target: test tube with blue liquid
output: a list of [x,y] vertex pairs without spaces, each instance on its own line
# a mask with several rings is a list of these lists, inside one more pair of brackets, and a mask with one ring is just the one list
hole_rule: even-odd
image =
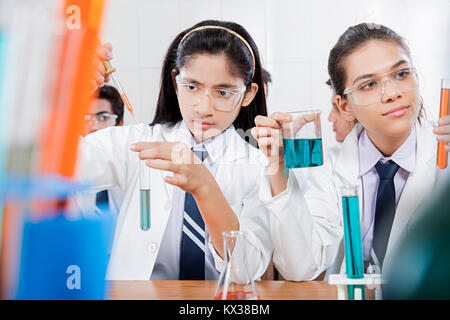
[[[358,192],[358,186],[346,185],[341,187],[342,203],[344,230],[344,235],[345,257],[347,278],[352,279],[359,279],[364,278],[364,271],[363,256],[360,221],[360,216]],[[348,300],[354,300],[356,291],[360,292],[361,299],[365,299],[365,291],[363,285],[348,285]]]
[[[139,173],[140,195],[140,228],[144,231],[149,230],[151,226],[150,199],[150,168],[146,165],[144,160],[139,160]],[[122,86],[117,78],[114,73],[116,70],[109,61],[103,61],[105,68],[105,73],[110,76],[117,90],[118,90],[127,109],[130,113],[135,124],[139,126],[139,124],[136,118],[134,110]],[[147,141],[149,137],[146,134],[146,127],[144,127],[141,137],[140,141]]]
[[[146,165],[145,160],[139,160],[140,189],[140,228],[144,231],[149,230],[151,226],[151,221],[150,194],[151,196],[150,190],[151,182],[150,177],[151,173],[150,168]],[[148,137],[145,136],[146,129],[143,131],[140,141],[148,141]]]
[[284,159],[286,168],[300,168],[321,166],[323,163],[323,155],[320,118],[321,110],[310,110],[306,111],[289,112],[292,118],[290,122],[282,124],[283,148]]

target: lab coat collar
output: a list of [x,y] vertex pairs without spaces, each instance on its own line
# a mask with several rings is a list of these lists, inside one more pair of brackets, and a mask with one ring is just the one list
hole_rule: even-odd
[[335,174],[340,177],[344,184],[353,185],[360,185],[359,177],[359,164],[358,143],[358,139],[361,133],[364,129],[361,124],[357,123],[349,134],[343,142],[335,147],[338,154],[335,166]]
[[414,171],[416,162],[416,130],[414,125],[409,136],[399,148],[395,151],[391,157],[384,157],[382,153],[377,148],[370,139],[367,134],[366,130],[363,130],[358,141],[358,147],[360,166],[360,176],[362,176],[370,170],[382,159],[385,161],[392,160],[403,169],[410,173]]
[[[233,161],[247,156],[248,152],[244,146],[248,145],[238,134],[233,125],[232,125],[219,135],[210,139],[206,140],[203,144],[211,160],[216,163],[223,160],[228,161]],[[187,144],[191,148],[195,146],[195,141],[192,134],[183,120],[170,127],[167,125],[163,125],[161,129],[161,135],[164,141],[171,142],[182,142]]]

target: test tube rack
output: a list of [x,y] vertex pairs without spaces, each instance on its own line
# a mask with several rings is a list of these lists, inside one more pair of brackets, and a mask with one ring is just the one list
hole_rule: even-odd
[[[382,279],[382,275],[378,273],[374,274],[364,274],[364,278],[354,279],[349,278],[344,274],[333,274],[329,276],[328,283],[331,285],[336,285],[338,292],[338,300],[346,300],[346,287],[349,285],[362,285],[366,286],[370,289],[375,289],[375,300],[382,300],[382,296],[381,285],[384,283]],[[355,287],[355,300],[362,300],[362,294],[361,289]]]

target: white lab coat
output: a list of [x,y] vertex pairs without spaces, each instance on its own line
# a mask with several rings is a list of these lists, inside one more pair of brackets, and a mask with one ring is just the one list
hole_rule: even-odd
[[[118,187],[124,191],[123,203],[118,217],[110,261],[107,273],[107,280],[149,280],[151,275],[172,207],[172,192],[175,187],[164,182],[162,177],[173,173],[151,169],[151,229],[144,232],[140,228],[139,167],[138,153],[130,151],[130,145],[142,140],[141,133],[146,130],[152,141],[176,142],[182,140],[176,137],[180,122],[172,128],[158,124],[152,127],[143,124],[124,127],[113,127],[98,131],[84,138],[80,145],[80,154],[77,169],[77,178],[91,183],[93,187],[92,194],[100,190]],[[259,199],[257,190],[263,173],[264,157],[260,151],[246,143],[233,129],[224,155],[217,168],[215,178],[229,204],[239,219],[240,229],[246,231],[248,235],[245,243],[246,265],[251,277],[255,279],[262,275],[270,261],[272,245],[268,228],[269,220],[267,210]],[[80,194],[77,198],[78,205],[83,212],[90,212],[90,202],[86,195]],[[221,272],[225,264],[218,255],[210,242],[209,247],[214,257],[216,269]]]
[[[420,212],[424,205],[427,205],[427,200],[434,190],[445,182],[448,177],[449,170],[439,170],[436,166],[437,144],[436,136],[432,132],[433,128],[428,121],[422,119],[422,126],[416,121],[416,164],[414,172],[410,173],[407,180],[397,205],[396,211],[383,264],[383,273],[385,275],[394,257],[395,250],[401,240],[407,233],[420,216]],[[333,183],[337,192],[339,192],[339,187],[348,184],[358,186],[358,191],[360,206],[362,209],[362,185],[359,167],[358,138],[363,129],[361,125],[357,124],[347,137],[343,143],[330,151],[330,158],[333,170]],[[332,267],[329,268],[327,274],[345,273],[344,245],[342,238],[339,248],[336,259]],[[342,212],[341,202],[336,191],[332,198],[338,200],[335,204],[337,212]]]
[[338,248],[339,242],[343,234],[340,218],[333,203],[329,198],[334,196],[333,185],[310,181],[310,176],[314,175],[317,181],[330,179],[329,172],[322,167],[295,169],[290,171],[287,189],[272,198],[269,180],[267,177],[260,189],[260,197],[270,212],[270,231],[274,246],[273,261],[277,269],[285,280],[299,281],[312,280],[318,276],[332,264]]

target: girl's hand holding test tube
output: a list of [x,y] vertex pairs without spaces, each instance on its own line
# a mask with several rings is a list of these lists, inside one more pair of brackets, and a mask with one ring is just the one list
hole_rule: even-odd
[[437,136],[437,140],[440,142],[448,143],[445,147],[446,152],[450,152],[450,114],[449,116],[445,116],[439,119],[438,122],[438,126],[433,129],[434,132]]
[[217,184],[213,176],[203,163],[191,150],[185,143],[177,142],[140,142],[132,145],[131,150],[139,153],[139,159],[146,160],[146,164],[151,168],[161,170],[174,172],[174,176],[167,176],[163,179],[170,184],[179,187],[185,191],[190,193],[195,197],[207,197]]
[[192,194],[202,215],[204,221],[210,234],[210,239],[218,254],[223,258],[223,241],[222,232],[226,230],[239,230],[239,221],[227,201],[215,179],[203,163],[191,150],[186,144],[179,142],[139,142],[131,146],[131,151],[138,152],[140,160],[146,160],[146,164],[151,168],[161,170],[174,172],[172,177],[168,176],[164,178],[165,182],[178,187],[187,192]]
[[106,70],[103,61],[108,61],[113,58],[112,53],[112,45],[108,43],[97,46],[96,53],[94,57],[95,71],[93,79],[91,80],[92,88],[92,92],[98,87],[102,87],[105,83],[109,81],[109,75],[106,74]]

